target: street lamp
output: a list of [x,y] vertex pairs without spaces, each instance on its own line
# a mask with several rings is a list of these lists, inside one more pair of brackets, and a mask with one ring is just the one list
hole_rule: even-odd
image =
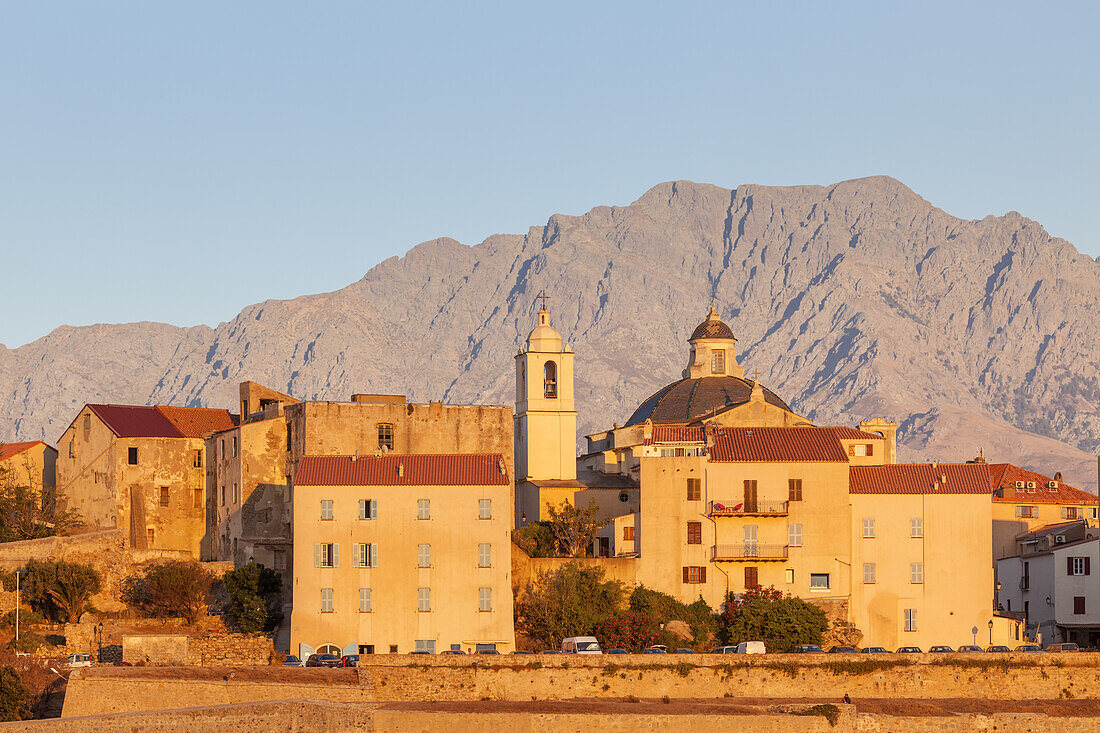
[[16,649],[18,650],[18,643],[20,636],[20,570],[15,570],[16,582],[16,599],[15,632]]
[[994,623],[994,622],[991,618],[988,623],[989,635],[989,642],[992,646]]

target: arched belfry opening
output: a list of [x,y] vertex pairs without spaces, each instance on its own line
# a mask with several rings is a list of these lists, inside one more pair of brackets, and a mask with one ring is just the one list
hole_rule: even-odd
[[557,371],[557,367],[555,361],[547,361],[544,366],[544,397],[550,399],[556,399],[558,394]]

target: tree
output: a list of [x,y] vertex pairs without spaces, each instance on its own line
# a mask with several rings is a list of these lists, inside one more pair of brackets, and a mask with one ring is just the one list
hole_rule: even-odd
[[579,509],[567,501],[563,501],[560,508],[556,508],[548,502],[547,507],[550,524],[556,541],[557,551],[564,557],[584,557],[588,549],[592,544],[597,533],[606,525],[608,520],[598,520],[599,510],[597,501],[593,498],[585,508]]
[[659,635],[659,625],[654,617],[630,611],[622,611],[606,618],[597,624],[592,634],[598,639],[604,649],[622,649],[637,652],[656,643]]
[[828,626],[826,615],[823,610],[813,604],[790,595],[785,595],[773,587],[749,589],[741,595],[728,594],[724,608],[719,617],[719,637],[724,644],[735,644],[745,641],[763,641],[769,651],[783,651],[799,644],[821,644],[822,636]]
[[147,566],[140,574],[128,578],[122,589],[122,600],[153,617],[181,617],[190,625],[203,616],[206,610],[206,601],[213,579],[197,562],[170,561]]
[[6,665],[0,667],[0,722],[7,722],[28,719],[31,715],[32,696],[25,686],[14,668]]
[[520,528],[512,531],[512,541],[523,550],[531,558],[553,557],[556,555],[557,541],[552,527],[552,523],[547,521],[533,521]]
[[23,597],[27,603],[52,621],[63,622],[74,621],[82,615],[91,596],[100,591],[101,581],[99,573],[90,565],[53,560],[42,561],[30,560],[23,571]]
[[249,633],[274,630],[283,617],[277,606],[281,591],[282,579],[279,574],[255,562],[251,562],[246,565],[225,574],[223,581],[229,597],[227,612],[231,622],[242,632]]
[[0,466],[0,542],[27,540],[62,534],[79,525],[79,515],[73,510],[64,509],[63,493],[54,486],[33,485],[33,471],[24,472],[31,477],[31,483],[14,480],[15,473],[6,467]]
[[575,562],[571,562],[554,571],[540,571],[515,603],[516,627],[528,637],[552,648],[559,647],[563,638],[571,636],[591,635],[599,623],[616,612],[626,592],[620,582],[603,580],[604,570],[597,566],[587,567]]
[[690,630],[692,646],[706,646],[711,640],[717,626],[713,611],[701,597],[690,604],[686,604],[672,596],[643,586],[638,586],[630,595],[628,606],[631,611],[651,618],[663,628],[658,635],[660,644],[683,646],[684,638],[667,630],[669,623],[673,621],[683,622]]

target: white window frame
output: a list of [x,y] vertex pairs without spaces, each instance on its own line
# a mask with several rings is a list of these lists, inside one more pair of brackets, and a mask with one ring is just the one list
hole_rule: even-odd
[[320,517],[322,521],[330,521],[334,519],[333,499],[322,499],[320,502],[321,506],[320,513]]
[[1085,576],[1085,557],[1071,557],[1072,563],[1072,576]]
[[431,612],[431,591],[430,587],[419,587],[417,600],[418,604],[418,612]]
[[915,632],[918,630],[917,623],[917,613],[916,609],[910,609],[908,608],[903,610],[904,624],[904,632]]
[[479,612],[492,612],[492,588],[483,586],[478,588],[478,596]]
[[339,543],[314,543],[314,553],[315,567],[324,568],[335,568],[339,567]]
[[321,588],[321,613],[334,613],[334,592],[333,588]]
[[436,644],[435,640],[414,640],[414,651],[419,651],[427,652],[430,654],[435,654]]
[[418,543],[418,551],[417,555],[419,568],[431,568],[431,547],[430,543]]
[[372,520],[377,519],[377,500],[373,499],[359,499],[359,519],[364,520]]
[[785,568],[785,582],[792,585],[795,581],[795,574],[793,568]]
[[1082,512],[1076,507],[1063,506],[1061,509],[1061,519],[1074,520],[1081,518]]
[[803,528],[801,523],[792,523],[788,525],[788,545],[791,547],[803,547]]
[[877,569],[875,563],[863,563],[863,584],[877,584]]
[[923,562],[910,562],[910,584],[923,584],[924,580],[923,566]]
[[914,517],[910,519],[910,534],[911,538],[923,538],[923,517]]
[[359,588],[359,613],[372,613],[372,597],[371,588]]
[[478,543],[478,567],[483,568],[491,567],[492,563],[491,543]]
[[430,513],[430,499],[417,499],[417,520],[427,520],[431,518]]
[[862,538],[867,539],[871,539],[875,538],[875,519],[872,517],[864,517],[862,520]]
[[378,547],[377,543],[353,543],[353,566],[360,568],[373,568],[377,567],[378,561]]
[[[816,592],[826,591],[830,590],[831,580],[829,573],[810,573],[810,590]],[[815,585],[815,579],[819,579],[824,577],[825,584],[821,585],[819,584]]]
[[860,457],[866,457],[868,454],[868,445],[863,443],[858,443],[853,445],[853,455]]
[[479,501],[479,512],[478,516],[479,520],[488,520],[492,519],[492,500],[488,498],[481,498]]

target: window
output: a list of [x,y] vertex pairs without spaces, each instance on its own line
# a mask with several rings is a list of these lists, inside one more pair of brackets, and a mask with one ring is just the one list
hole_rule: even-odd
[[479,506],[478,508],[479,512],[478,517],[482,520],[488,520],[492,518],[492,510],[491,508],[492,504],[491,499],[483,498],[479,500]]
[[916,609],[904,609],[904,631],[909,632],[913,632],[917,631],[917,616]]
[[286,424],[286,451],[289,452],[291,451],[292,436],[292,424],[288,422]]
[[393,429],[393,424],[387,423],[377,423],[377,429],[378,447],[387,450],[393,450],[394,446]]
[[[321,500],[321,520],[333,520],[334,516],[333,509],[333,500]],[[234,483],[234,490],[236,490],[236,486]]]
[[872,584],[876,583],[876,567],[875,563],[863,563],[863,582],[866,584]]
[[789,501],[802,501],[802,479],[789,479],[788,483],[789,485]]
[[334,592],[332,588],[321,588],[321,613],[330,613],[334,612]]
[[827,590],[830,588],[829,575],[828,573],[810,573],[810,590]]
[[1091,575],[1090,561],[1090,557],[1067,557],[1067,575],[1076,576],[1087,576]]
[[240,504],[240,492],[238,484],[234,482],[233,487],[233,500],[235,504]]
[[1098,508],[1090,508],[1089,513],[1091,519],[1098,519]]
[[923,583],[923,562],[914,562],[910,564],[910,582],[913,584],[919,584]]
[[1076,615],[1084,615],[1086,612],[1086,604],[1085,597],[1079,596],[1074,596],[1074,608],[1073,613]]
[[[426,652],[429,654],[435,654],[436,643],[435,640],[415,640],[414,644],[415,646],[414,650],[420,652]],[[391,645],[391,653],[396,653],[396,645]]]
[[155,533],[153,528],[147,528],[147,544],[149,548],[153,548],[155,543]]
[[371,597],[371,588],[359,588],[359,613],[368,613],[372,612]]
[[159,505],[162,507],[168,507],[170,502],[169,501],[169,487],[163,486],[159,488]]
[[417,499],[417,519],[422,520],[430,519],[430,500],[426,499]]
[[1079,511],[1076,507],[1062,507],[1061,512],[1062,519],[1073,520],[1080,518]]
[[552,399],[557,397],[557,374],[556,363],[552,361],[548,361],[544,366],[544,397]]
[[86,433],[90,431],[91,427],[91,415],[87,413],[83,415],[83,429]]
[[429,543],[418,543],[418,567],[423,568],[427,568],[431,567],[431,549]]
[[691,584],[700,584],[706,582],[706,568],[702,566],[686,566],[682,568],[683,574],[683,582]]
[[224,485],[222,485],[220,493],[221,497],[221,506],[225,506],[226,500],[226,490]]
[[478,543],[478,566],[484,568],[491,567],[491,543]]
[[874,518],[865,517],[862,521],[862,538],[875,538],[875,522]]
[[202,508],[203,504],[203,489],[194,489],[194,496],[193,503],[194,508]]
[[788,545],[791,547],[801,547],[803,544],[803,535],[801,523],[788,524]]
[[276,550],[273,553],[273,566],[276,571],[282,571],[286,569],[286,551]]
[[202,449],[195,449],[193,457],[193,467],[197,468],[201,468],[203,464]]
[[330,568],[334,568],[339,566],[339,549],[337,544],[333,543],[315,543],[314,547],[315,563],[315,567]]
[[1016,518],[1034,518],[1035,516],[1034,511],[1036,507],[1030,506],[1016,506]]
[[744,585],[746,589],[759,588],[760,586],[758,575],[758,568],[754,567],[744,567]]
[[71,439],[69,445],[68,452],[70,460],[71,459],[75,458],[74,440]]
[[911,538],[923,538],[923,517],[914,517],[910,519],[910,534]]
[[743,486],[743,492],[744,504],[743,511],[746,513],[754,513],[758,510],[757,499],[757,486],[758,482],[755,480],[745,480]]
[[233,457],[238,457],[238,439],[235,435],[232,439]]
[[372,520],[377,518],[377,504],[376,500],[370,499],[359,499],[359,519],[364,520]]
[[873,455],[873,444],[850,444],[848,452],[850,456],[858,456],[860,457]]
[[623,528],[623,540],[633,542],[635,539],[635,526],[627,526]]
[[725,374],[725,350],[712,350],[711,355],[711,370],[712,374]]
[[479,587],[478,593],[479,611],[482,612],[489,612],[492,610],[491,597],[491,587]]
[[353,566],[358,567],[373,568],[378,566],[378,548],[377,543],[353,543]]
[[785,571],[785,582],[792,585],[795,581],[795,577],[794,570],[788,567]]
[[702,523],[697,521],[687,522],[687,544],[692,545],[698,545],[702,544]]
[[701,501],[701,480],[697,478],[687,478],[687,501]]
[[128,465],[138,465],[138,447],[128,447]]
[[743,530],[744,542],[744,553],[746,557],[753,557],[757,556],[758,549],[757,538],[758,538],[757,525],[745,525]]
[[431,589],[428,587],[420,587],[418,590],[418,612],[431,612]]

